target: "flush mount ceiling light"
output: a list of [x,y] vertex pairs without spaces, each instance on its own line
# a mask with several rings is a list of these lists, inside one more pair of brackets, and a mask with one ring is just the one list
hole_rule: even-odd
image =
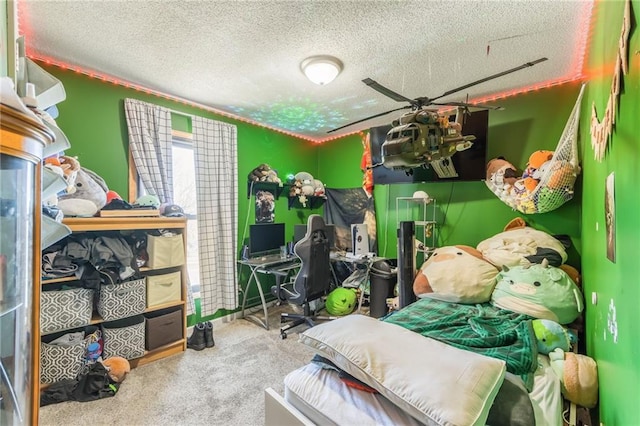
[[301,69],[308,79],[314,83],[320,85],[326,85],[335,79],[341,71],[343,66],[341,61],[334,57],[325,55],[313,56],[306,59],[301,63]]

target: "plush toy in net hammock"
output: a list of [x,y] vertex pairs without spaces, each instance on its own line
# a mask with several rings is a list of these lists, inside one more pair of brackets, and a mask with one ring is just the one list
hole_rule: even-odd
[[556,209],[573,198],[575,181],[580,171],[577,150],[577,143],[580,105],[584,87],[583,85],[561,136],[555,151],[537,151],[532,154],[523,174],[519,177],[513,165],[503,158],[492,159],[487,165],[486,184],[501,200],[514,209],[526,214],[545,213]]

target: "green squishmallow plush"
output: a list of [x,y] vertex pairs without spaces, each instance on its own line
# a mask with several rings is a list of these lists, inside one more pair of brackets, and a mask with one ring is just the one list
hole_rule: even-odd
[[500,308],[527,315],[540,319],[546,319],[563,324],[571,323],[578,317],[584,308],[582,293],[565,271],[560,268],[549,266],[545,258],[542,264],[535,264],[528,266],[503,267],[502,271],[498,274],[496,286],[491,296],[491,303]]
[[566,329],[561,325],[554,321],[543,319],[537,319],[532,321],[532,324],[537,341],[538,352],[544,354],[548,354],[558,348],[562,349],[565,352],[569,352],[571,344],[570,337]]
[[341,316],[350,314],[355,308],[357,301],[356,291],[355,289],[339,287],[330,292],[327,296],[325,304],[325,309],[330,315]]

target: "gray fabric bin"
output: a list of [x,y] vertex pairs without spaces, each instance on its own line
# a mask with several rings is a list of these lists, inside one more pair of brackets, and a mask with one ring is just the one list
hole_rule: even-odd
[[93,290],[82,288],[72,288],[49,291],[42,291],[40,301],[40,326],[42,335],[68,329],[89,325],[92,318],[93,302]]
[[104,345],[103,350],[103,359],[118,356],[128,359],[138,358],[144,356],[145,352],[145,319],[143,315],[137,315],[132,317],[110,322],[106,322],[102,324],[102,333]]
[[144,279],[138,279],[136,280],[113,284],[100,285],[100,293],[97,304],[97,310],[103,320],[108,321],[116,320],[144,313],[146,306],[146,284]]

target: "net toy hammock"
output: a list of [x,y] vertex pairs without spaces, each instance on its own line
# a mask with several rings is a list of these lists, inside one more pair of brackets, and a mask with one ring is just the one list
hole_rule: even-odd
[[485,182],[491,191],[495,193],[501,200],[514,209],[525,214],[545,213],[556,209],[574,197],[574,182],[581,170],[579,164],[577,151],[580,104],[584,89],[583,85],[551,159],[538,168],[533,176],[537,182],[533,188],[530,180],[525,186],[525,178],[519,178],[513,183],[508,183],[504,176],[504,168],[488,175]]

